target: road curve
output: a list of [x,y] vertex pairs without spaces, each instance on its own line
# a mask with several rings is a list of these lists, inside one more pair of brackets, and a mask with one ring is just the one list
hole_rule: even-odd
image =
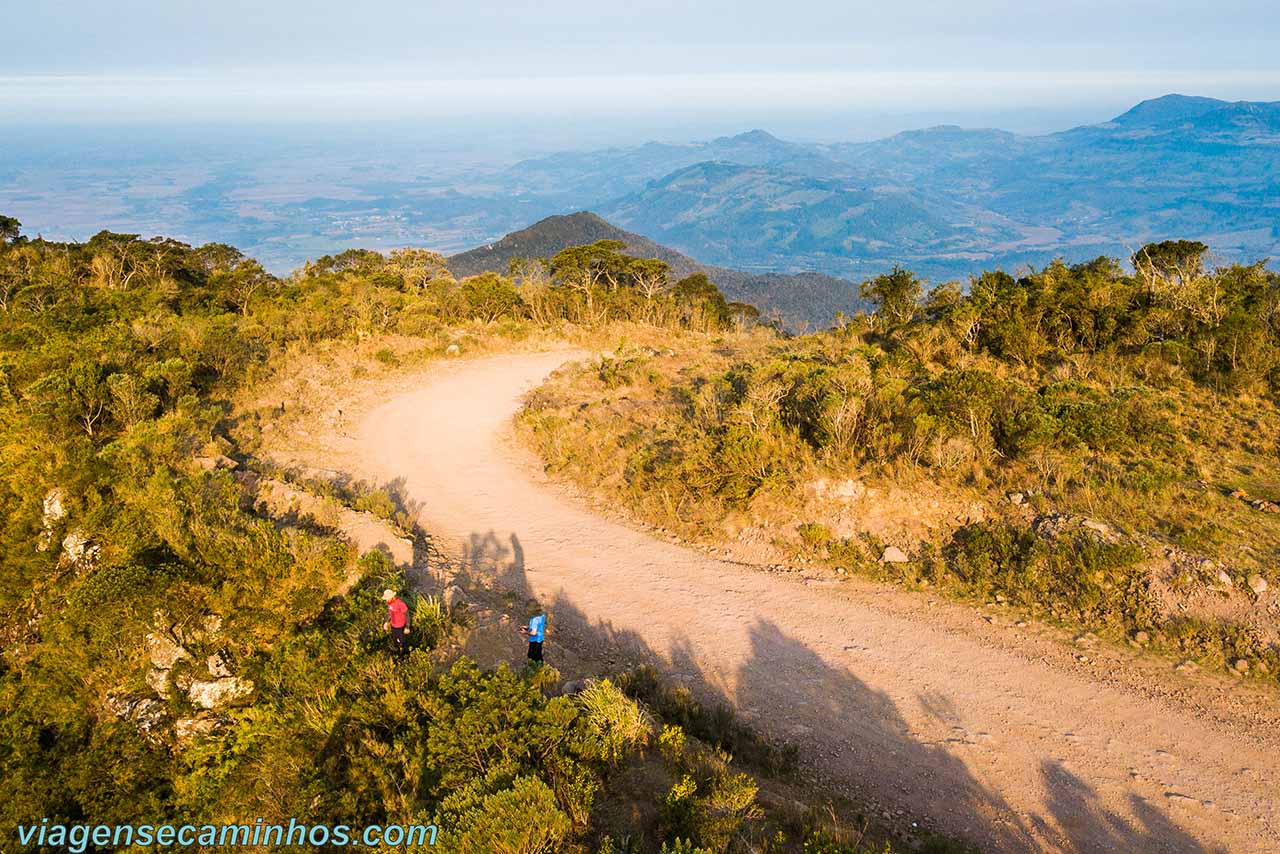
[[569,357],[562,352],[512,355],[455,363],[367,413],[348,445],[356,476],[402,480],[425,526],[450,553],[473,558],[486,549],[499,555],[508,581],[551,603],[552,623],[580,637],[605,639],[657,657],[687,683],[728,699],[771,735],[794,741],[829,781],[944,831],[969,837],[990,851],[1280,851],[1280,762],[1272,744],[1165,704],[993,644],[930,619],[925,607],[914,614],[884,608],[868,585],[844,592],[734,566],[600,517],[546,483],[508,439],[510,421],[525,394]]

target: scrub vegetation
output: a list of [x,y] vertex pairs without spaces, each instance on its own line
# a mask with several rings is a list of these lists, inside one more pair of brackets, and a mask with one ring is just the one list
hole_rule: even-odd
[[[462,341],[516,341],[542,332],[562,338],[619,323],[655,338],[717,335],[751,324],[752,309],[727,303],[705,276],[669,283],[662,263],[628,257],[609,243],[573,248],[541,262],[457,282],[434,253],[353,251],[323,258],[281,280],[232,248],[103,232],[83,244],[28,239],[12,218],[0,218],[0,634],[0,829],[50,822],[184,824],[305,821],[347,825],[436,822],[446,850],[482,852],[639,851],[863,851],[863,837],[814,811],[770,806],[761,789],[788,770],[786,758],[723,713],[629,673],[591,681],[576,695],[562,695],[553,670],[483,669],[456,652],[468,618],[426,590],[414,596],[414,650],[398,665],[390,657],[379,590],[406,585],[383,552],[361,554],[331,525],[267,511],[253,491],[268,466],[252,458],[255,431],[268,412],[241,412],[231,405],[270,378],[278,357],[335,341],[369,354],[369,365],[394,370],[402,357],[382,341],[413,339],[421,360],[449,353]],[[357,484],[332,488],[329,497],[405,528],[413,524],[386,489]]]
[[1016,278],[1000,271],[930,289],[909,272],[898,268],[861,286],[876,309],[811,335],[730,334],[665,350],[624,344],[578,372],[561,376],[532,398],[522,416],[524,431],[551,471],[628,507],[639,520],[698,542],[731,545],[759,564],[778,560],[864,573],[1010,607],[1272,680],[1280,670],[1275,568],[1280,557],[1280,412],[1280,276],[1260,264],[1207,268],[1202,243],[1173,241],[1144,247],[1124,266],[1108,257],[1071,267],[1059,262]]

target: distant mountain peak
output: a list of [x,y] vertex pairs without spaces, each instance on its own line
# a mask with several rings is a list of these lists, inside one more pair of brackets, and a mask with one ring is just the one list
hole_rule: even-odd
[[714,142],[718,144],[728,143],[745,144],[763,144],[770,145],[785,144],[781,139],[762,129],[753,129],[736,135],[717,138]]
[[1227,106],[1230,102],[1203,96],[1192,96],[1172,93],[1160,97],[1144,100],[1111,121],[1116,124],[1133,125],[1162,124],[1180,120],[1188,120],[1200,117],[1214,110]]

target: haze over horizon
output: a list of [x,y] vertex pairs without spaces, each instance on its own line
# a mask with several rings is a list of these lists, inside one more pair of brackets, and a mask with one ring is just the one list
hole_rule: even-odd
[[[1221,3],[1009,3],[986,0],[955,6],[919,0],[884,6],[812,0],[789,4],[712,2],[689,9],[667,0],[645,0],[612,10],[576,0],[467,5],[380,0],[356,6],[343,3],[163,3],[135,0],[106,7],[76,0],[11,16],[0,36],[0,125],[126,125],[150,122],[280,124],[326,121],[407,121],[480,137],[499,121],[557,148],[644,141],[697,139],[761,126],[779,135],[815,141],[863,140],[940,122],[1040,134],[1107,119],[1140,100],[1174,91],[1233,100],[1280,99],[1280,26],[1268,3],[1250,0]],[[1250,38],[1242,45],[1236,36],[1247,25]]]

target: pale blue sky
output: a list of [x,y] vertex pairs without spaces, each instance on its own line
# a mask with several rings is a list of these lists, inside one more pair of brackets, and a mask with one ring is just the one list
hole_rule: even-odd
[[1271,0],[1179,0],[1038,2],[899,0],[892,3],[831,0],[702,0],[692,3],[646,0],[609,4],[580,0],[521,0],[499,3],[416,0],[114,0],[67,0],[12,7],[0,28],[0,120],[305,119],[341,114],[360,119],[519,114],[659,118],[767,126],[813,137],[847,135],[852,116],[895,115],[990,124],[1007,115],[1020,131],[1106,116],[1138,99],[1176,91],[1235,99],[1280,100],[1280,19]]

